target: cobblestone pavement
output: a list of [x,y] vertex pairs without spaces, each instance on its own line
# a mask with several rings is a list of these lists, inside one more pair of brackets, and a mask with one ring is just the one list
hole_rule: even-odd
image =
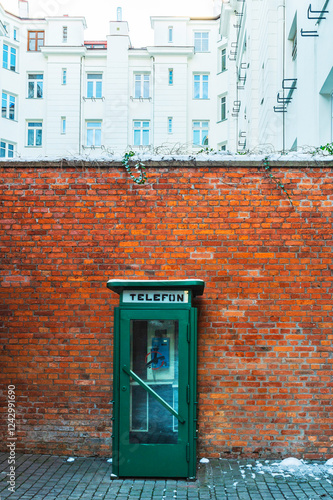
[[[113,465],[100,458],[76,458],[74,462],[67,462],[66,457],[16,454],[16,493],[8,492],[8,455],[3,452],[0,456],[0,499],[40,500],[44,499],[79,500],[94,500],[98,499],[117,500],[282,500],[333,500],[333,476],[333,472],[327,473],[300,475],[296,478],[295,475],[264,472],[274,462],[243,460],[211,460],[206,464],[199,464],[197,480],[190,482],[183,480],[145,480],[139,479],[109,480]],[[320,472],[321,465],[316,469]]]

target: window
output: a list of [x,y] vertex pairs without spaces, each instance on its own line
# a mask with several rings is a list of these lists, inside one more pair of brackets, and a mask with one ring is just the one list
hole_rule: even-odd
[[90,147],[100,147],[101,145],[101,132],[102,122],[100,121],[90,121],[88,122],[87,123],[87,146]]
[[171,43],[173,42],[173,27],[169,27],[168,30],[168,42]]
[[38,121],[39,122],[28,122],[27,126],[28,128],[27,141],[27,145],[30,146],[34,147],[38,147],[42,146],[42,122]]
[[169,69],[168,71],[169,75],[169,85],[173,85],[173,69]]
[[194,74],[194,99],[208,99],[208,80],[209,76],[204,74]]
[[170,135],[173,131],[173,119],[172,117],[168,117],[168,132]]
[[220,96],[220,120],[223,121],[227,119],[226,99],[226,96],[222,96],[221,98]]
[[13,37],[14,41],[18,41],[18,30],[19,29],[15,28],[13,30]]
[[218,144],[219,150],[224,151],[228,150],[227,149],[227,142],[222,143]]
[[14,144],[8,143],[4,141],[0,141],[0,157],[3,158],[13,158],[14,156]]
[[150,121],[134,121],[134,145],[137,146],[148,146],[150,142]]
[[90,98],[102,98],[102,74],[98,73],[93,73],[95,74],[88,74],[87,77],[87,97]]
[[66,117],[61,117],[61,134],[66,134]]
[[36,98],[43,98],[43,74],[28,74],[28,97],[29,99]]
[[16,97],[7,93],[3,92],[2,95],[2,117],[5,118],[12,120],[15,120],[16,102]]
[[194,121],[193,124],[193,145],[197,146],[208,145],[208,136],[209,122],[207,121]]
[[207,32],[195,32],[194,35],[194,42],[195,52],[208,52],[209,48],[209,33]]
[[221,51],[221,72],[222,72],[226,71],[227,67],[227,57],[226,48],[223,48]]
[[17,52],[16,49],[5,44],[3,44],[3,68],[8,69],[12,71],[16,71],[17,56]]
[[68,39],[68,30],[67,26],[64,26],[63,29],[63,43],[67,43]]
[[150,75],[148,74],[135,74],[135,98],[149,98],[150,96]]
[[67,83],[67,69],[63,68],[62,71],[62,85],[66,85]]
[[44,31],[28,31],[28,46],[27,50],[30,51],[40,51],[41,48],[44,44]]

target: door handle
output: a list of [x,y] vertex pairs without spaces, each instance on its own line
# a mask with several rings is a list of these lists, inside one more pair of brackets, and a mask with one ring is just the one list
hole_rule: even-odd
[[174,416],[175,416],[181,424],[185,423],[185,419],[175,410],[162,398],[148,385],[137,375],[125,365],[123,365],[122,369],[127,375],[131,377],[142,387],[153,397],[165,408]]

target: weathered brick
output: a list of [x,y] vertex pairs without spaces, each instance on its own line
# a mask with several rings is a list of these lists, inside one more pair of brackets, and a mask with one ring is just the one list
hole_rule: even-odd
[[111,398],[113,333],[113,309],[119,298],[105,289],[108,278],[174,279],[198,277],[206,281],[205,295],[194,300],[199,312],[198,333],[198,369],[199,449],[208,456],[268,456],[272,453],[318,459],[331,457],[333,417],[331,400],[333,277],[331,236],[332,220],[332,170],[329,164],[312,169],[298,165],[273,169],[274,175],[286,186],[295,206],[257,166],[215,163],[208,167],[148,167],[148,184],[135,186],[121,167],[111,166],[81,168],[33,165],[14,167],[2,163],[1,205],[0,209],[2,258],[1,307],[1,381],[5,384],[14,383],[17,389],[17,413],[19,421],[18,449],[28,452],[109,456]]

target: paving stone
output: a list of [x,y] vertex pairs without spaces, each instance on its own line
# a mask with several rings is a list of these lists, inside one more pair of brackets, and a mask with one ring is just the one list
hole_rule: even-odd
[[315,480],[311,477],[291,477],[274,476],[268,473],[260,474],[255,461],[237,460],[212,460],[207,464],[199,466],[196,481],[157,479],[159,480],[129,479],[110,480],[112,465],[100,458],[77,458],[73,463],[67,463],[64,458],[45,455],[27,455],[17,454],[16,467],[16,493],[8,492],[6,472],[8,468],[7,455],[0,453],[0,499],[21,500],[311,500],[333,500],[333,484],[324,477]]

